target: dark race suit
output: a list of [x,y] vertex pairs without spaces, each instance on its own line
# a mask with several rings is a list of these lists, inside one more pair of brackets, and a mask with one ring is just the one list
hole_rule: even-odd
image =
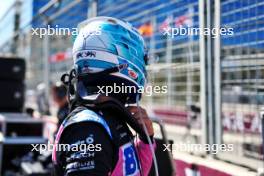
[[[91,147],[92,150],[86,151],[80,150],[58,151],[58,146],[54,147],[52,159],[54,164],[55,171],[55,175],[82,176],[82,175],[89,176],[105,176],[110,175],[114,176],[133,175],[137,176],[142,175],[147,176],[150,170],[152,163],[152,157],[149,144],[147,144],[146,139],[135,141],[134,138],[127,125],[120,120],[115,113],[101,112],[96,112],[84,107],[78,107],[66,118],[60,127],[56,137],[55,144],[72,144],[70,146],[84,144],[87,146],[92,144],[97,147]],[[151,144],[155,147],[155,143]]]

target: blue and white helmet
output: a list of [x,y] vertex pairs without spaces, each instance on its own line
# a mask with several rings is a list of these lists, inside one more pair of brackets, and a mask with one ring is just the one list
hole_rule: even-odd
[[[97,79],[107,79],[102,81],[110,81],[118,83],[120,85],[129,86],[134,86],[137,92],[129,93],[127,100],[131,103],[136,102],[136,96],[142,92],[137,90],[144,88],[146,81],[146,69],[145,69],[147,58],[147,54],[143,38],[131,24],[111,17],[94,17],[81,24],[81,28],[73,46],[73,56],[76,73],[78,75],[86,75],[92,73],[99,73],[112,68],[118,68],[118,71],[110,73],[107,77]],[[84,79],[90,79],[88,77]]]

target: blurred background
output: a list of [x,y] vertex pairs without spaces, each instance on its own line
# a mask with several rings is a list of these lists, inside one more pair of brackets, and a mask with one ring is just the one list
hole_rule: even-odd
[[[261,129],[262,123],[260,114],[264,101],[264,0],[151,0],[145,1],[137,0],[11,0],[6,1],[0,0],[0,57],[16,57],[23,58],[26,63],[25,94],[24,109],[33,109],[39,112],[36,116],[45,118],[45,126],[44,135],[49,136],[49,130],[53,130],[56,120],[45,116],[50,115],[56,116],[56,107],[52,97],[51,87],[59,80],[62,74],[71,69],[73,64],[71,50],[75,35],[46,35],[41,38],[37,35],[32,35],[32,28],[44,28],[48,26],[74,29],[81,22],[91,17],[98,16],[110,16],[125,20],[133,24],[144,36],[150,55],[150,60],[148,68],[148,80],[150,85],[168,86],[168,92],[164,94],[154,94],[150,96],[144,96],[142,103],[153,117],[161,119],[164,124],[168,137],[175,142],[206,144],[233,144],[233,151],[214,154],[210,152],[192,151],[185,152],[173,151],[173,155],[178,175],[198,174],[203,175],[256,175],[264,172],[263,149]],[[164,35],[161,29],[171,26],[176,27],[187,25],[197,28],[233,28],[233,35],[217,35],[217,37],[201,35],[177,35],[173,37]],[[42,97],[44,103],[39,103],[38,98]]]

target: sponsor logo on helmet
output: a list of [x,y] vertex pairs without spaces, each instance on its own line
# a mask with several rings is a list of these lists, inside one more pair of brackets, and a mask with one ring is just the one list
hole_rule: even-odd
[[92,71],[92,70],[87,67],[85,67],[82,69],[82,73],[88,73]]
[[122,70],[127,68],[128,66],[128,64],[126,63],[124,64],[122,64],[118,66],[119,70]]
[[96,52],[94,51],[82,51],[84,52],[80,52],[77,54],[77,58],[84,57],[96,57]]
[[88,62],[85,61],[83,65],[83,67],[81,71],[83,73],[88,73],[92,70],[89,68]]
[[130,69],[128,71],[129,76],[134,79],[135,79],[139,76],[138,75],[134,70]]

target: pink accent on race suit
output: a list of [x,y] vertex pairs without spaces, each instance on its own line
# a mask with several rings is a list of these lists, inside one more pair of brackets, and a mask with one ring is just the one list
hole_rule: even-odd
[[54,164],[57,164],[57,159],[56,152],[58,143],[62,133],[64,129],[64,127],[65,126],[61,125],[56,136],[56,137],[53,149],[52,156],[52,160]]
[[[140,141],[137,143],[137,147],[136,147],[138,154],[141,166],[143,172],[143,176],[148,176],[150,170],[152,165],[153,159],[153,158],[149,144],[145,144],[144,142]],[[153,144],[154,150],[156,149],[156,145],[155,140]]]
[[112,174],[110,175],[113,176],[119,176],[123,175],[123,162],[124,164],[123,157],[123,152],[121,148],[119,148],[119,158],[115,168]]
[[[153,159],[150,148],[149,144],[146,144],[141,141],[139,141],[135,146],[136,148],[140,163],[142,171],[143,176],[148,176],[148,174],[151,168]],[[124,146],[128,145],[126,144],[119,148],[119,158],[115,168],[111,175],[112,176],[122,176],[126,175],[125,173],[124,150]],[[133,175],[137,176],[140,176],[140,171],[139,170]],[[156,148],[156,145],[154,141],[153,147]]]

